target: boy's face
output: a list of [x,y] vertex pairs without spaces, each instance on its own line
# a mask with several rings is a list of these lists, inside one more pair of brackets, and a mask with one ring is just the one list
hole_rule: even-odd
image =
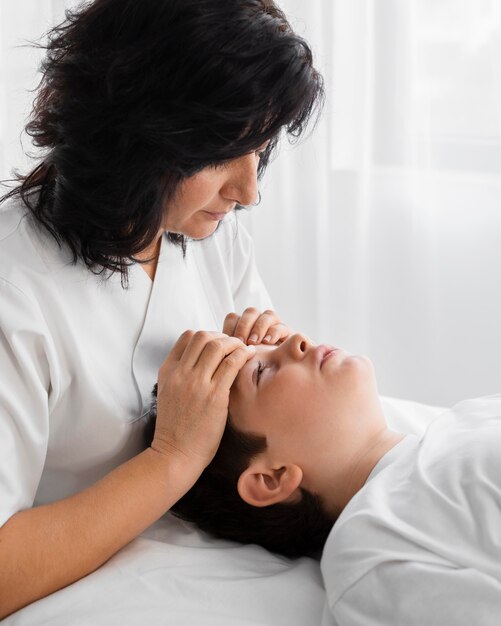
[[306,484],[310,476],[314,482],[345,472],[356,461],[359,450],[363,448],[368,438],[381,427],[381,414],[374,371],[371,361],[363,356],[354,356],[341,349],[312,345],[306,337],[297,334],[290,337],[278,347],[257,346],[255,357],[247,362],[238,375],[230,393],[230,421],[239,430],[266,436],[267,442],[267,453],[271,462],[282,463],[296,463],[303,469],[306,489],[316,486]]

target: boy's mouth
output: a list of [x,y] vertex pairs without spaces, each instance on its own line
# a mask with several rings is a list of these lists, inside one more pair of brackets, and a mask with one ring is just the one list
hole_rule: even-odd
[[317,347],[316,351],[319,364],[320,369],[327,359],[334,355],[337,350],[334,346],[322,345]]

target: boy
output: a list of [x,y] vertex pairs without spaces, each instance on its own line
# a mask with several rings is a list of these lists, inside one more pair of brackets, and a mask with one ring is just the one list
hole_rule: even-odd
[[386,626],[499,624],[501,604],[501,396],[465,401],[435,420],[422,438],[388,430],[379,400],[373,367],[369,359],[327,346],[313,346],[305,336],[295,334],[277,348],[258,346],[255,357],[241,369],[231,391],[228,424],[217,454],[193,488],[173,508],[174,513],[219,536],[260,544],[289,556],[314,553],[325,544],[321,564],[331,613],[338,625],[382,624]]

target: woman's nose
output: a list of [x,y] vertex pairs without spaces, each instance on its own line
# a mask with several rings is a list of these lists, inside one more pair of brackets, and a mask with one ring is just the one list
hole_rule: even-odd
[[259,159],[257,158],[255,153],[250,153],[234,160],[228,170],[228,176],[220,192],[222,196],[229,200],[245,206],[248,206],[256,203],[258,199],[257,171]]

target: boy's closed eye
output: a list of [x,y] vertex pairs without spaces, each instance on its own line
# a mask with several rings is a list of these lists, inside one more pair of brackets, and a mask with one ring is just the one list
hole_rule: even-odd
[[253,373],[253,380],[254,384],[259,385],[259,382],[262,374],[266,366],[262,361],[258,361],[257,367],[255,369]]

